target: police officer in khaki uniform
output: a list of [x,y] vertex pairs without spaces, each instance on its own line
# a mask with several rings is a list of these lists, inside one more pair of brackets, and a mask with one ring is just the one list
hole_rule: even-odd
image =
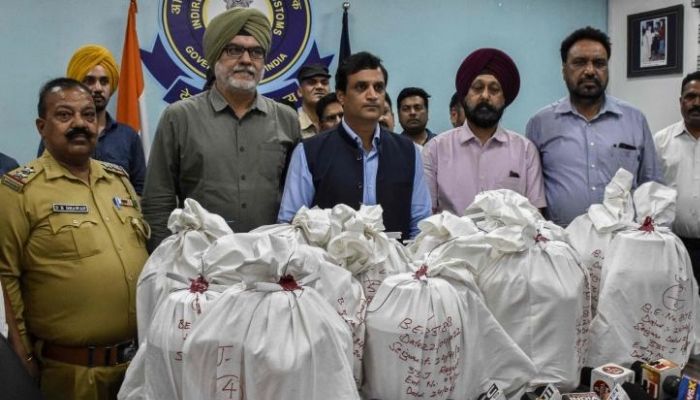
[[0,274],[16,317],[24,353],[20,354],[30,372],[40,368],[42,392],[47,399],[115,399],[123,378],[136,335],[135,290],[138,277],[147,257],[145,246],[148,230],[140,211],[138,199],[127,175],[121,167],[91,159],[97,136],[96,111],[89,89],[77,81],[64,77],[49,82],[41,89],[36,124],[47,149],[41,157],[4,175],[0,187]]

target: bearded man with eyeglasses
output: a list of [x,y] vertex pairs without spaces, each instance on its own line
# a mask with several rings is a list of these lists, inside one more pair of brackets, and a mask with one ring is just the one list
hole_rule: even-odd
[[280,202],[282,181],[291,150],[301,139],[300,127],[294,110],[257,93],[257,87],[263,75],[266,55],[270,47],[271,31],[269,21],[263,13],[253,8],[233,8],[218,15],[210,21],[203,38],[204,53],[215,79],[210,88],[202,93],[169,105],[161,116],[152,147],[146,178],[143,201],[143,213],[153,230],[148,249],[152,251],[168,234],[167,220],[174,208],[181,207],[186,198],[193,198],[210,211],[221,215],[236,232],[248,231],[262,225],[275,223]]

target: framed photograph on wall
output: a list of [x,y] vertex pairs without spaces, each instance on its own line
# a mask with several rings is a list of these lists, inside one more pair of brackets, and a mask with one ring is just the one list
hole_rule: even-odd
[[627,77],[633,77],[679,73],[682,73],[683,63],[683,4],[675,6],[631,15],[628,16]]

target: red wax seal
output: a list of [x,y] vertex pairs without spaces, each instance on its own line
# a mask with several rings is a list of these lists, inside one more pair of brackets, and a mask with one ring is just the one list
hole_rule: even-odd
[[189,279],[191,283],[189,289],[190,292],[195,293],[203,293],[208,290],[209,283],[208,282],[202,275],[200,275],[195,279]]
[[647,216],[642,224],[639,229],[640,230],[647,232],[653,232],[654,230],[654,223],[653,219],[649,216]]
[[429,276],[428,275],[428,269],[427,265],[423,264],[414,274],[414,278],[417,279],[418,279]]
[[295,290],[302,289],[291,275],[285,275],[280,278],[280,279],[278,283],[285,291],[293,291]]
[[538,231],[538,232],[534,239],[536,243],[537,242],[546,242],[550,239],[548,239],[544,236]]

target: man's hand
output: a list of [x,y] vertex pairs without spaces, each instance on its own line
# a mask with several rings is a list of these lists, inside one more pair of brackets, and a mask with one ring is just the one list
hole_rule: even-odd
[[38,362],[33,353],[28,353],[25,348],[20,337],[16,319],[8,297],[5,291],[2,290],[4,300],[6,315],[4,316],[0,316],[6,318],[8,328],[8,340],[11,347],[20,359],[23,365],[29,374],[34,380],[38,381],[40,376],[40,371]]
[[23,357],[23,365],[29,374],[34,380],[38,382],[40,378],[40,368],[37,360],[35,356],[31,353]]

